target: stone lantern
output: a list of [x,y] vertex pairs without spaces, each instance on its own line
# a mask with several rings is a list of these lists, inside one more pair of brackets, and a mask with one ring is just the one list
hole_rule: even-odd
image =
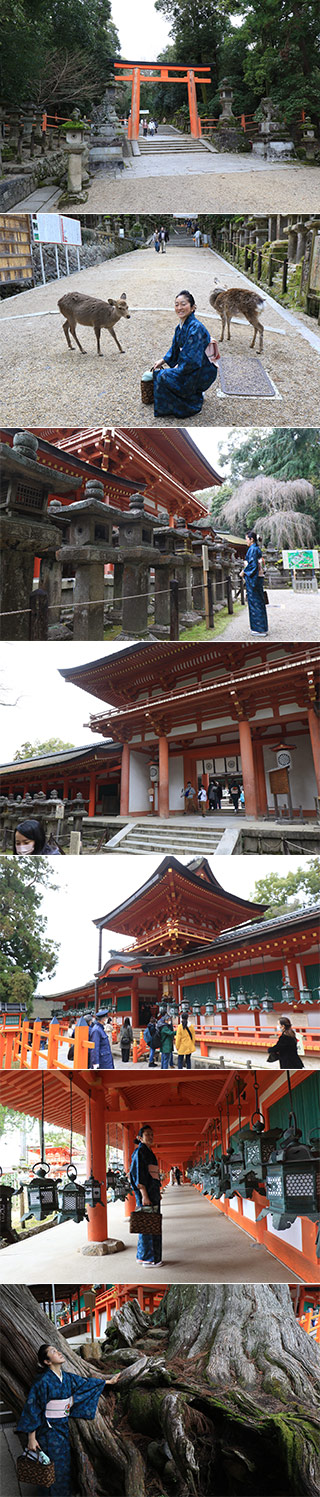
[[67,152],[68,160],[67,191],[70,196],[75,197],[81,195],[82,189],[83,159],[86,149],[85,133],[86,129],[86,123],[80,119],[80,112],[75,110],[71,118],[63,128],[63,138]]
[[122,628],[132,634],[145,634],[148,627],[148,587],[150,566],[154,566],[155,556],[153,537],[155,522],[145,511],[143,495],[137,493],[130,496],[129,511],[119,516],[119,548],[120,558],[123,563],[122,596]]
[[232,109],[233,97],[233,92],[228,78],[224,78],[219,85],[219,94],[221,106],[221,120],[225,121],[234,118]]
[[0,443],[0,538],[2,554],[1,595],[2,635],[7,639],[28,639],[30,635],[30,599],[32,594],[35,557],[42,557],[56,549],[60,541],[60,530],[53,525],[48,516],[48,493],[69,494],[74,488],[74,479],[59,473],[55,469],[45,466],[38,457],[38,440],[31,432],[16,432],[13,439],[13,447],[6,443]]
[[74,639],[102,639],[104,627],[104,567],[107,562],[114,563],[116,555],[112,537],[113,525],[118,525],[123,516],[120,511],[108,505],[104,502],[104,488],[100,480],[88,480],[85,489],[85,498],[70,505],[68,509],[68,518],[70,522],[70,530],[67,544],[62,545],[58,553],[58,558],[62,564],[68,564],[75,570],[74,603]]

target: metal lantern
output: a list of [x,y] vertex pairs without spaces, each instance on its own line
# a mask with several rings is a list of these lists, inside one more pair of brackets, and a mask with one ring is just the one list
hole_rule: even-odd
[[40,1165],[33,1167],[34,1179],[27,1185],[28,1205],[29,1208],[28,1215],[33,1215],[37,1221],[41,1221],[54,1212],[58,1210],[58,1190],[57,1181],[49,1177],[49,1165],[43,1161]]
[[113,1196],[114,1200],[121,1200],[123,1203],[131,1192],[132,1188],[129,1180],[123,1169],[115,1170],[109,1169],[107,1173],[107,1189],[111,1188],[113,1192]]
[[59,1216],[59,1223],[72,1219],[79,1223],[86,1217],[86,1204],[85,1187],[77,1181],[77,1170],[76,1166],[70,1163],[66,1170],[67,1179],[66,1183],[59,1182],[58,1194]]
[[312,991],[307,988],[301,988],[299,995],[300,1002],[307,1004],[313,1004],[313,996]]
[[266,1131],[265,1121],[259,1107],[257,1075],[255,1071],[254,1076],[255,1104],[255,1110],[251,1118],[251,1124],[243,1130],[242,1136],[244,1151],[245,1166],[246,1170],[254,1171],[259,1180],[266,1180],[267,1166],[273,1152],[283,1134],[283,1130],[279,1128],[274,1128]]
[[239,988],[236,997],[236,1001],[234,1006],[239,1006],[247,1005],[248,1000],[248,996],[243,986],[242,981],[240,981]]
[[205,1006],[205,1015],[210,1016],[214,1014],[214,1004],[212,1001],[208,1001]]
[[261,1000],[261,1007],[263,1012],[268,1012],[272,1011],[274,1007],[274,1003],[270,995],[267,986],[265,992]]
[[30,1214],[38,1221],[44,1220],[58,1209],[58,1182],[49,1176],[49,1166],[44,1159],[44,1076],[42,1072],[41,1085],[42,1094],[40,1131],[41,1135],[41,1156],[39,1164],[33,1166],[32,1173],[34,1177],[27,1186],[28,1204],[29,1209],[23,1220]]
[[[266,1184],[268,1198],[273,1224],[278,1231],[286,1231],[298,1216],[304,1216],[314,1221],[318,1221],[320,1210],[320,1176],[318,1140],[310,1144],[301,1143],[302,1133],[298,1126],[295,1115],[292,1110],[289,1115],[288,1126],[280,1142],[273,1152],[267,1167]],[[290,1073],[287,1072],[289,1096],[292,1102]]]
[[220,996],[217,998],[216,1007],[216,1012],[221,1013],[226,1012],[226,1002],[224,998]]
[[230,1011],[236,1010],[238,1007],[238,996],[234,994],[230,994],[228,1002],[228,1006]]
[[2,1169],[0,1165],[0,1238],[5,1238],[11,1242],[18,1240],[18,1235],[12,1227],[11,1217],[12,1211],[12,1196],[21,1194],[23,1189],[22,1185],[16,1189],[2,1182]]
[[248,999],[248,1007],[250,1011],[254,1011],[261,1007],[261,998],[252,993]]
[[198,1017],[201,1013],[201,1004],[199,1001],[195,1001],[192,1005],[193,1013]]
[[281,997],[285,1005],[289,1005],[293,1004],[295,1000],[295,995],[293,986],[290,983],[288,978],[286,978],[281,988]]

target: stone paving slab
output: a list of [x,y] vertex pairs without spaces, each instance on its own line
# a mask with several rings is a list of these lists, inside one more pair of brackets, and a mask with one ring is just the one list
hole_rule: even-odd
[[[82,329],[82,340],[88,356],[67,349],[57,304],[61,289],[55,281],[6,300],[0,305],[2,397],[1,418],[4,425],[24,426],[147,425],[174,426],[173,417],[155,419],[153,408],[141,405],[140,374],[166,351],[171,342],[175,325],[174,298],[181,285],[188,284],[195,297],[198,314],[215,337],[219,327],[208,302],[215,276],[227,286],[235,284],[252,289],[250,280],[205,247],[199,252],[193,245],[181,247],[170,240],[169,253],[156,257],[153,248],[139,250],[69,276],[70,288],[103,298],[125,292],[132,312],[131,321],[122,320],[118,330],[126,354],[121,355],[107,333],[102,334],[103,359],[97,359],[93,329]],[[272,300],[262,317],[274,330],[266,333],[262,365],[279,393],[280,399],[230,397],[227,401],[217,399],[218,380],[206,395],[200,415],[188,418],[189,426],[220,426],[223,412],[229,425],[265,425],[268,413],[273,425],[309,425],[320,421],[320,361],[317,349],[305,340],[320,346],[316,325],[314,335]],[[239,357],[249,357],[250,324],[232,324],[230,351]],[[173,312],[160,310],[172,304]]]

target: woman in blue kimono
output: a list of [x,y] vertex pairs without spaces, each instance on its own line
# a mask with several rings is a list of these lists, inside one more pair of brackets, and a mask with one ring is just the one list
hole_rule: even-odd
[[[217,369],[214,360],[220,358],[218,344],[211,342],[210,334],[205,327],[195,316],[195,302],[190,292],[184,290],[175,298],[175,310],[181,322],[175,331],[171,347],[162,359],[153,368],[154,394],[154,411],[156,416],[168,415],[183,419],[190,415],[200,412],[203,404],[203,392],[211,386],[217,377]],[[210,348],[210,358],[205,352]]]
[[[55,1482],[50,1488],[51,1497],[71,1497],[71,1454],[69,1434],[69,1418],[94,1419],[100,1398],[106,1384],[101,1378],[88,1378],[62,1370],[64,1357],[53,1345],[45,1344],[39,1347],[38,1358],[42,1370],[41,1374],[32,1385],[18,1424],[17,1431],[28,1435],[27,1449],[36,1453],[41,1448],[55,1465]],[[38,1487],[44,1492],[48,1488]]]
[[[135,1146],[131,1162],[130,1179],[135,1195],[137,1207],[151,1205],[160,1209],[160,1182],[158,1161],[152,1149],[153,1137],[153,1131],[147,1123],[141,1126],[139,1135],[135,1142]],[[143,1233],[138,1235],[137,1252],[137,1261],[143,1263],[146,1268],[162,1263],[162,1239],[160,1230],[160,1234]]]
[[251,632],[255,634],[268,635],[268,622],[264,594],[263,576],[261,570],[262,553],[257,540],[257,535],[255,531],[246,533],[246,540],[248,544],[243,573],[246,588]]

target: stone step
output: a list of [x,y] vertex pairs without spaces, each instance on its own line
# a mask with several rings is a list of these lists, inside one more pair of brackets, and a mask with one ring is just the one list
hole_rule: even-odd
[[139,138],[139,148],[140,154],[148,155],[174,153],[198,153],[206,149],[201,140],[197,140],[190,136],[175,136],[160,140],[157,136],[149,139]]
[[[175,855],[181,854],[191,856],[199,854],[207,855],[214,854],[219,844],[224,829],[215,830],[207,827],[178,828],[174,827],[146,827],[141,825],[129,827],[126,835],[114,849],[123,853],[158,853],[172,851],[173,842]],[[106,846],[106,851],[111,851],[110,843]]]

